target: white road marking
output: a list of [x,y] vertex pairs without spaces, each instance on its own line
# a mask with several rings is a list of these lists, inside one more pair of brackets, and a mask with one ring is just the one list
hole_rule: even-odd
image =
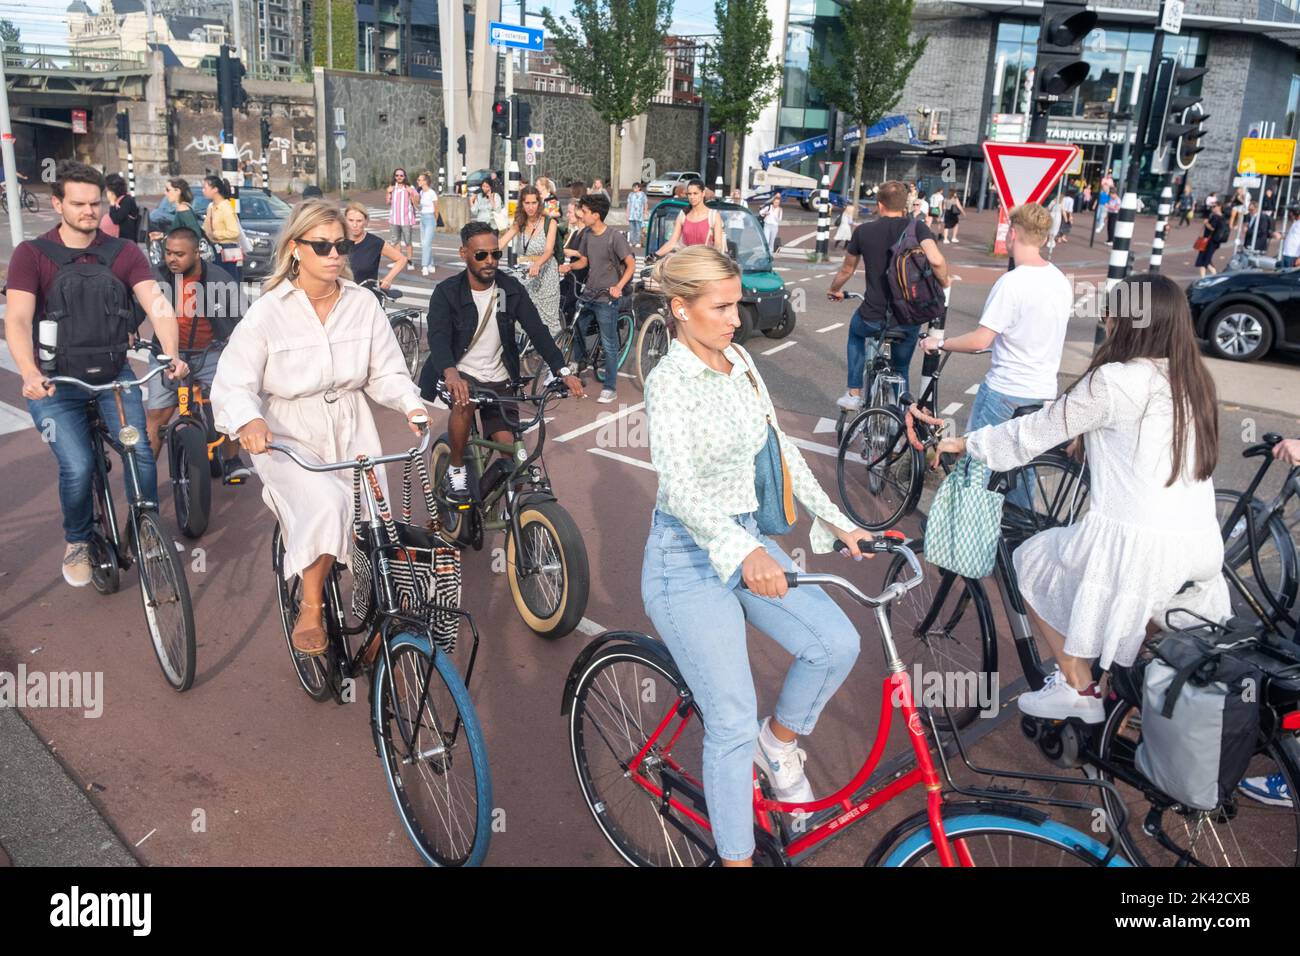
[[804,282],[811,281],[813,277],[809,276],[810,277],[806,277],[796,280],[798,282]]
[[965,394],[972,395],[977,394],[980,387],[980,383],[975,383],[968,388],[965,392]]
[[791,436],[786,436],[799,448],[834,458],[838,456],[838,448],[814,442],[809,440]]
[[607,629],[588,618],[583,617],[578,624],[576,629],[582,633],[589,636],[597,636],[605,632]]
[[837,421],[828,418],[820,417],[813,430],[814,434],[829,433],[833,433],[836,429]]
[[627,464],[643,468],[651,471],[655,471],[653,464],[601,448],[588,448],[587,450],[591,453]]
[[0,402],[0,435],[12,433],[25,430],[29,428],[34,428],[33,420],[29,414],[9,404]]
[[963,407],[963,403],[959,402],[954,402],[945,407],[939,414],[944,417],[953,415],[958,410]]
[[761,354],[765,356],[773,355],[774,354],[797,344],[795,341],[791,340],[792,341],[787,341],[762,352]]
[[603,414],[596,421],[583,425],[552,440],[556,442],[566,442],[603,426],[633,412],[644,409],[644,402],[640,402],[613,413]]
[[147,834],[133,846],[138,847],[157,831],[155,827]]
[[824,333],[843,327],[844,323],[838,322],[816,330],[818,334]]
[[6,342],[0,340],[0,368],[4,369],[17,374],[19,370]]

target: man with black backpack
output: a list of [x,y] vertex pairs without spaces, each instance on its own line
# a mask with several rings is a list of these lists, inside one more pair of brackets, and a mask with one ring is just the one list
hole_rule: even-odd
[[[103,392],[96,397],[78,387],[49,385],[51,375],[68,375],[96,385],[134,377],[127,363],[127,349],[139,323],[137,305],[150,320],[166,355],[177,356],[178,330],[175,315],[159,288],[145,256],[134,242],[107,236],[97,228],[103,214],[105,179],[98,170],[77,162],[63,162],[58,169],[52,196],[53,209],[61,216],[61,224],[37,239],[24,241],[14,250],[7,279],[6,339],[23,382],[22,390],[34,422],[46,437],[59,465],[59,492],[66,546],[62,571],[66,582],[77,588],[90,583],[91,573],[88,545],[92,531],[92,483],[94,466],[87,404],[94,398],[107,422],[118,421],[114,392]],[[136,448],[142,497],[158,501],[155,458],[145,441]],[[146,417],[138,388],[122,393],[128,422],[145,435]],[[185,363],[177,359],[172,374],[180,378],[189,372]]]
[[878,217],[858,225],[849,242],[844,260],[827,293],[832,301],[843,301],[843,290],[862,259],[866,282],[863,300],[850,322],[847,350],[848,390],[836,403],[851,412],[862,405],[861,389],[867,360],[867,340],[877,335],[883,325],[897,326],[905,337],[892,345],[892,364],[895,371],[906,379],[923,323],[944,313],[944,293],[950,282],[945,260],[930,229],[921,221],[907,215],[909,188],[904,182],[893,181],[882,184],[877,193]]

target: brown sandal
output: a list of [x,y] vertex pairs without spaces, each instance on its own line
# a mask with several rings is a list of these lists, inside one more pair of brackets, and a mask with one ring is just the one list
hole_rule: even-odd
[[[292,643],[295,650],[307,656],[318,656],[324,654],[328,647],[328,640],[325,630],[319,625],[309,627],[303,626],[304,617],[300,613],[291,636]],[[299,607],[322,609],[324,605],[301,602]]]

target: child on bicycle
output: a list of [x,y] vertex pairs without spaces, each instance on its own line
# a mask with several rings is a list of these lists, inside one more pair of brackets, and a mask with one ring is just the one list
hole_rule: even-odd
[[[861,556],[857,542],[873,536],[857,529],[826,496],[796,446],[780,432],[771,400],[749,355],[731,341],[739,325],[740,275],[737,265],[721,251],[696,245],[658,262],[654,278],[667,297],[676,334],[669,350],[647,378],[645,391],[653,464],[660,477],[656,505],[643,562],[642,593],[647,613],[694,693],[704,722],[703,777],[717,852],[726,865],[749,865],[753,854],[752,765],[757,763],[767,774],[779,799],[798,803],[814,800],[796,735],[811,733],[823,708],[848,675],[860,649],[855,627],[822,589],[809,586],[788,591],[785,575],[794,566],[777,544],[758,530],[755,456],[768,440],[769,428],[776,430],[794,494],[814,518],[809,535],[814,552],[825,553],[841,540],[855,558]],[[746,644],[746,621],[771,636],[795,657],[772,715],[760,723]]]

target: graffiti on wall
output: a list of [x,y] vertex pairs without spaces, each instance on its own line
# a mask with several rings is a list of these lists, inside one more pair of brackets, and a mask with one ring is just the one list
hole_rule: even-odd
[[[202,156],[221,157],[221,138],[208,133],[200,137],[191,137],[189,144],[184,147],[184,151],[193,151]],[[271,138],[268,154],[279,150],[281,164],[288,165],[288,153],[291,143],[288,138],[276,136]],[[238,161],[254,160],[252,144],[242,143],[236,136],[234,142]]]

